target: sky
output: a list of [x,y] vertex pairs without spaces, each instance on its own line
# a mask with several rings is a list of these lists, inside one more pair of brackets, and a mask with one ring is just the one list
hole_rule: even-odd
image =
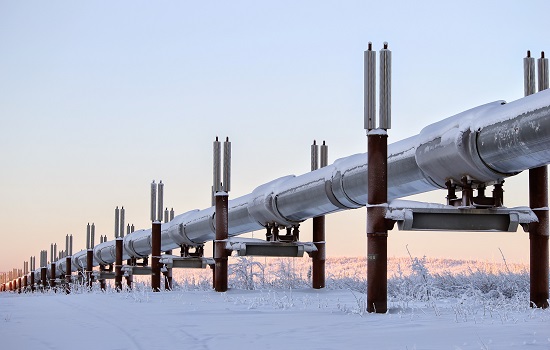
[[[66,234],[74,235],[74,252],[84,248],[87,222],[96,224],[96,233],[114,238],[114,208],[124,206],[127,220],[138,228],[149,228],[149,192],[152,179],[165,183],[164,204],[178,213],[209,207],[212,176],[212,142],[217,135],[232,140],[232,198],[247,194],[256,187],[278,177],[310,171],[310,145],[314,139],[329,144],[329,161],[367,151],[363,120],[363,52],[370,40],[377,50],[387,41],[392,52],[392,128],[389,132],[389,143],[417,134],[424,126],[478,105],[497,100],[513,101],[523,96],[523,58],[529,48],[538,58],[541,50],[550,50],[550,39],[541,24],[546,22],[550,7],[547,1],[376,2],[358,1],[271,1],[261,2],[115,1],[76,2],[72,1],[0,1],[0,189],[0,271],[22,268],[24,262],[56,242],[62,249]],[[528,235],[524,233],[442,233],[390,232],[389,256],[413,255],[464,259],[501,260],[500,248],[509,261],[528,262]],[[366,253],[365,208],[327,216],[327,254],[331,256],[362,256]],[[505,205],[528,205],[526,176],[522,174],[505,183]],[[436,191],[413,199],[443,203],[446,192]],[[302,224],[302,240],[311,238],[311,222]]]

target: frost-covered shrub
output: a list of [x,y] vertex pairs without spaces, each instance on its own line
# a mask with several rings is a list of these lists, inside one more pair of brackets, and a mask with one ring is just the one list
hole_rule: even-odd
[[229,265],[229,283],[231,288],[237,288],[249,290],[254,290],[258,284],[261,287],[265,286],[265,267],[260,262],[256,261],[251,257],[238,257],[236,263]]
[[295,288],[293,289],[308,287],[307,280],[297,273],[294,264],[294,260],[284,259],[280,259],[279,262],[278,269],[274,273],[275,277],[270,284],[272,287],[286,289]]

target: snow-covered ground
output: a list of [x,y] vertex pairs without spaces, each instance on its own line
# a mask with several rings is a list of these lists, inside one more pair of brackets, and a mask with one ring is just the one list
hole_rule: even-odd
[[[62,293],[26,294],[0,293],[0,339],[3,349],[150,349],[173,348],[214,349],[516,349],[550,349],[550,311],[529,308],[527,276],[523,271],[488,271],[487,266],[480,268],[470,267],[469,272],[445,273],[425,269],[429,261],[413,258],[408,267],[391,274],[388,286],[390,311],[386,314],[369,314],[364,312],[365,295],[360,291],[362,280],[333,276],[326,290],[315,290],[305,287],[296,275],[286,281],[296,283],[295,287],[271,283],[271,288],[265,283],[261,289],[249,290],[234,287],[225,293],[217,293],[205,287],[203,282],[179,283],[175,290],[151,293],[146,283],[136,283],[134,290],[117,293],[109,288],[107,292],[75,290],[70,296]],[[249,261],[240,261],[233,269],[251,265]],[[453,264],[448,261],[449,271]]]

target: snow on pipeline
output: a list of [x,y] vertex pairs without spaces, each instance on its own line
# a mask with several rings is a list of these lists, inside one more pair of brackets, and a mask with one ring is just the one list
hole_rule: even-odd
[[[388,199],[392,200],[447,187],[446,183],[451,180],[458,184],[465,175],[478,185],[490,185],[528,169],[550,164],[550,89],[508,103],[498,101],[475,107],[427,126],[419,134],[388,145]],[[366,205],[367,200],[368,160],[366,154],[357,154],[335,160],[333,164],[298,176],[288,175],[258,186],[250,193],[228,201],[228,236],[232,237],[270,227],[292,228],[311,218],[344,210],[355,209]],[[202,210],[196,209],[177,215],[170,222],[162,224],[161,239],[163,252],[179,248],[182,244],[196,246],[215,239],[214,206]],[[151,229],[141,229],[123,238],[123,260],[152,254]],[[116,239],[100,243],[93,250],[93,266],[113,264],[116,259]],[[71,271],[75,272],[87,266],[87,249],[72,254]],[[56,275],[61,276],[67,272],[66,258],[56,262]],[[39,278],[40,269],[36,269],[32,272]]]
[[231,289],[224,294],[211,291],[211,271],[180,272],[173,291],[151,293],[146,279],[135,284],[135,289],[116,293],[110,285],[105,293],[96,288],[89,292],[77,284],[70,295],[52,292],[28,294],[0,293],[0,337],[3,349],[154,349],[173,347],[191,347],[198,349],[450,349],[550,349],[550,310],[531,308],[528,303],[529,277],[527,266],[410,257],[389,259],[388,303],[389,311],[385,314],[370,314],[365,312],[365,258],[329,258],[327,262],[327,289],[315,290],[307,287],[310,277],[308,259],[292,259],[234,258],[231,265]]

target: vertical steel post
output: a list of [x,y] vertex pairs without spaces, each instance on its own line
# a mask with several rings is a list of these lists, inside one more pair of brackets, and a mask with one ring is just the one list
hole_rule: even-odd
[[51,262],[50,267],[50,288],[56,291],[56,270],[56,266],[55,262]]
[[161,246],[161,223],[158,221],[154,221],[152,224],[151,242],[152,246],[151,261],[151,285],[153,292],[160,292],[161,268],[160,264]]
[[[368,189],[367,212],[367,312],[385,313],[387,309],[387,240],[388,234],[385,216],[387,201],[387,134],[386,130],[390,125],[390,100],[389,79],[390,75],[389,56],[390,52],[387,48],[387,43],[384,43],[384,47],[380,52],[380,71],[381,75],[380,80],[380,128],[374,129],[374,122],[370,121],[367,134],[368,142]],[[374,80],[365,74],[367,81]],[[373,54],[366,52],[365,57]],[[374,119],[370,115],[366,120]],[[373,100],[368,95],[368,101]],[[373,108],[366,108],[367,112]],[[370,45],[368,51],[372,50]],[[373,71],[368,67],[368,71]]]
[[41,290],[44,292],[46,288],[47,284],[47,266],[46,268],[47,262],[47,252],[48,251],[45,250],[41,251],[41,272],[40,270],[41,276]]
[[217,292],[225,292],[228,288],[228,258],[226,252],[226,240],[228,237],[228,196],[226,192],[218,192],[215,196],[215,219],[216,225],[215,229],[214,256],[215,263],[214,276],[214,287]]
[[385,219],[385,204],[387,200],[387,134],[380,134],[370,133],[368,136],[368,194],[367,217],[367,308],[368,312],[386,313],[387,309],[387,240],[388,234]]
[[[165,290],[172,290],[172,268],[167,268],[167,270],[165,273]],[[172,255],[172,250],[169,250],[165,252],[165,254],[170,255]]]
[[71,290],[71,283],[72,263],[71,256],[67,256],[66,259],[66,272],[65,276],[66,286],[65,290],[66,294],[70,294]]
[[[548,176],[547,165],[529,170],[529,198],[530,206],[538,218],[538,222],[529,224],[530,254],[530,299],[533,307],[548,308],[549,290],[549,224],[548,201]],[[530,51],[524,59],[524,83],[526,96],[535,93],[534,58],[530,57]],[[548,65],[543,52],[538,62],[539,74],[539,92],[548,88]]]
[[30,272],[29,280],[30,290],[32,292],[34,292],[34,273],[35,269],[34,264],[34,257],[32,256],[31,255],[29,264]]
[[46,266],[42,266],[40,269],[40,283],[42,283],[42,291],[43,293],[46,289],[47,284],[48,286],[48,282],[46,282],[47,274],[47,270]]
[[[214,289],[218,292],[225,292],[228,288],[228,257],[225,246],[228,235],[228,193],[230,189],[230,174],[231,144],[227,137],[224,143],[223,169],[221,165],[221,145],[217,137],[213,145],[214,151],[213,186],[215,201],[215,230],[214,253],[215,267],[214,265],[213,279]],[[223,183],[219,182],[222,178],[221,169],[223,170]]]
[[33,292],[35,291],[35,277],[34,270],[32,270],[30,276],[30,291]]
[[115,288],[118,293],[122,290],[122,277],[123,245],[123,239],[119,237],[119,238],[116,239],[115,244],[115,249],[116,253],[115,260]]
[[[312,288],[317,289],[325,288],[325,268],[326,254],[325,231],[325,216],[313,217],[313,235],[312,240],[318,250],[312,255]],[[328,165],[328,149],[324,141],[321,147],[320,160],[320,168],[324,167]],[[319,164],[317,155],[318,154],[316,142],[314,141],[312,148],[311,170],[313,171],[317,169]]]
[[87,250],[87,258],[86,273],[87,285],[88,289],[92,289],[92,281],[93,261],[93,249],[91,248]]

